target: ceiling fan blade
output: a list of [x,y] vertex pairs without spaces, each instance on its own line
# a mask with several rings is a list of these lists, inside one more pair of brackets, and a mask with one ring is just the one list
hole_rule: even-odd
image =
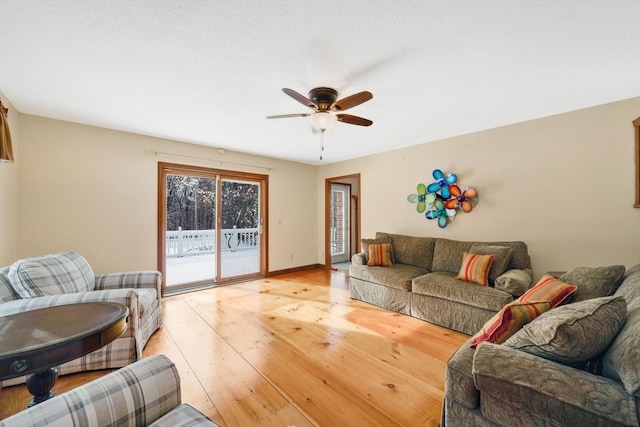
[[310,116],[310,113],[296,113],[294,114],[290,114],[274,115],[268,116],[265,118],[270,119],[286,118],[301,117],[306,117]]
[[373,95],[367,91],[363,91],[339,100],[334,103],[332,109],[339,111],[343,111],[361,104],[371,99],[372,99]]
[[306,106],[311,108],[315,108],[316,106],[310,99],[292,89],[287,88],[283,88],[282,91],[302,104]]
[[370,120],[360,117],[347,114],[336,114],[336,117],[339,122],[356,125],[363,126],[370,126],[373,122]]

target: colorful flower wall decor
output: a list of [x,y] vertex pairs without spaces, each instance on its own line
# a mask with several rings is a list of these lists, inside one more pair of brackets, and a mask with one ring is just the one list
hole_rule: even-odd
[[476,188],[464,186],[457,184],[457,174],[451,173],[445,175],[440,169],[436,169],[431,173],[435,181],[428,185],[421,183],[417,185],[417,193],[411,194],[407,197],[408,202],[417,204],[416,209],[418,213],[424,213],[426,218],[432,220],[437,220],[439,228],[445,228],[449,223],[453,221],[458,210],[467,213],[471,212],[477,201],[478,194]]

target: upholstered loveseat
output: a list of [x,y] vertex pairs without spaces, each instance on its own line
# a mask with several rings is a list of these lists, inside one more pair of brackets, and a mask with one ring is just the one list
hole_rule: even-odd
[[[353,255],[349,272],[350,297],[468,334],[473,334],[504,306],[525,292],[531,284],[533,275],[527,245],[521,241],[489,242],[458,241],[440,238],[410,236],[378,232],[375,239],[363,239],[363,252]],[[456,278],[463,263],[463,252],[495,255],[486,286],[462,280]],[[393,267],[369,266],[368,245],[391,244]]]
[[[593,298],[589,295],[578,302],[572,301],[543,313],[521,328],[501,344],[480,342],[475,350],[470,345],[473,337],[460,347],[448,362],[445,378],[445,395],[442,426],[640,426],[640,264],[626,271],[622,282],[612,296]],[[570,274],[559,279],[578,285],[577,295],[585,285],[573,280],[576,276]],[[596,272],[602,277],[601,270]]]
[[50,425],[74,427],[131,426],[157,426],[177,427],[196,426],[214,427],[218,426],[191,406],[181,403],[181,391],[179,375],[175,366],[166,356],[156,355],[139,361],[16,414],[0,422],[0,427],[17,427]]
[[[85,258],[73,252],[61,252],[53,254],[19,260],[10,266],[0,268],[0,317],[16,313],[50,306],[88,302],[105,301],[124,304],[129,309],[128,329],[114,341],[100,349],[60,366],[60,375],[76,372],[123,367],[142,358],[142,351],[149,338],[162,324],[162,314],[160,302],[162,277],[159,271],[136,271],[95,275]],[[1,382],[0,386],[4,386],[24,382],[25,376]]]

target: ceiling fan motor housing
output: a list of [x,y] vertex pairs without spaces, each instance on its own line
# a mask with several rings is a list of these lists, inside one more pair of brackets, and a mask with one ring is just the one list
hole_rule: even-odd
[[328,111],[331,107],[336,101],[338,97],[338,92],[332,88],[324,87],[318,87],[310,90],[308,94],[311,101],[316,104],[318,111]]

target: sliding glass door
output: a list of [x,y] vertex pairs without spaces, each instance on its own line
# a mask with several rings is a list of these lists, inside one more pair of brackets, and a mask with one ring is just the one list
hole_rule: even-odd
[[267,176],[164,163],[159,163],[158,255],[159,267],[164,276],[164,291],[170,293],[190,288],[207,286],[241,278],[266,275],[266,266],[264,225],[265,199]]
[[222,224],[221,230],[220,273],[220,278],[227,278],[240,275],[255,274],[259,272],[260,262],[260,255],[259,251],[262,228],[260,213],[260,186],[258,182],[223,179],[221,184],[222,192],[221,202],[222,212],[221,216]]

